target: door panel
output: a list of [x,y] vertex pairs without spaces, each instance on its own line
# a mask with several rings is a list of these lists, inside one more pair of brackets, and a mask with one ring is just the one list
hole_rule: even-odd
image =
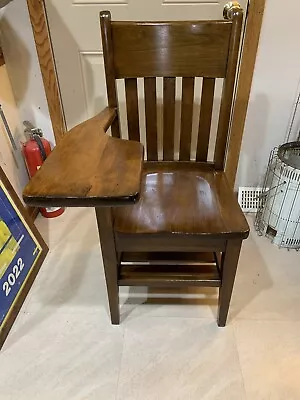
[[[102,49],[100,36],[99,17],[100,11],[110,9],[113,20],[189,20],[222,19],[223,10],[226,0],[216,1],[212,0],[107,0],[45,0],[45,2],[54,54],[67,124],[69,129],[86,119],[93,116],[107,105]],[[195,87],[195,108],[192,138],[195,142],[200,106],[201,80],[200,78]],[[124,88],[121,83],[117,85],[120,91],[121,127],[123,136],[127,137],[127,130]],[[144,133],[144,109],[142,80],[139,80],[139,93],[141,97],[139,104],[139,112],[142,137]],[[212,129],[216,129],[217,113],[219,107],[222,84],[220,81],[216,88],[216,96],[214,106],[214,115]],[[162,92],[158,97],[158,120],[162,118],[161,107]],[[177,78],[176,87],[177,98],[180,97],[181,80]],[[176,104],[176,119],[180,114],[180,103],[179,100]],[[240,0],[241,6],[246,10],[248,0]],[[163,125],[159,121],[159,127]],[[179,146],[175,139],[175,145]],[[158,89],[160,84],[158,79]]]

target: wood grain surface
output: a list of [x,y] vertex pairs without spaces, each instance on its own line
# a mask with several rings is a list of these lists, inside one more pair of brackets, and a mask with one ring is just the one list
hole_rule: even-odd
[[138,104],[138,98],[137,79],[129,78],[125,80],[126,105],[127,112],[127,116],[128,134],[129,139],[132,140],[140,141],[139,115]]
[[112,24],[112,34],[114,45],[114,61],[116,78],[141,77],[188,77],[195,76],[218,77],[225,77],[229,44],[231,31],[231,22],[225,21],[194,21],[160,22],[114,22]]
[[55,64],[52,53],[52,47],[49,35],[45,8],[42,0],[27,0],[27,3],[31,21],[35,42],[42,75],[51,120],[55,137],[57,143],[61,140],[66,130],[66,126],[62,107],[60,94],[57,80]]
[[[111,13],[108,11],[101,11],[100,16],[101,36],[103,51],[104,63],[106,79],[107,96],[108,100],[108,106],[112,108],[118,108],[118,103],[117,90],[115,76],[114,60],[113,55],[113,47],[111,27]],[[111,126],[112,137],[120,138],[120,124],[118,116],[113,122]]]
[[146,131],[147,153],[147,160],[154,161],[158,160],[158,153],[157,130],[157,108],[156,85],[156,78],[145,78],[144,81],[145,105],[145,111]]
[[164,78],[163,81],[163,159],[167,161],[174,160],[174,138],[175,116],[175,93],[176,83],[175,78]]
[[194,87],[195,77],[187,77],[182,79],[182,94],[181,117],[180,147],[179,160],[184,161],[189,161],[191,156],[191,145],[192,125],[193,117],[194,95]]
[[211,78],[204,78],[203,81],[201,99],[199,126],[198,135],[196,160],[199,161],[203,161],[203,162],[207,160],[211,127],[212,114],[213,110],[214,95],[215,83],[215,79]]
[[240,239],[236,239],[227,242],[226,249],[222,257],[222,284],[220,288],[219,294],[218,305],[218,326],[223,327],[226,325],[227,316],[228,314],[231,297],[236,274],[238,263],[242,242]]
[[120,320],[119,301],[118,274],[118,268],[117,253],[115,245],[113,225],[112,215],[112,211],[110,207],[98,207],[95,209],[102,253],[108,295],[112,324],[119,324]]
[[114,109],[106,108],[101,114],[79,125],[66,134],[63,139],[46,160],[40,169],[27,185],[23,193],[24,200],[28,205],[41,206],[89,206],[114,205],[132,203],[138,201],[143,158],[143,147],[139,142],[127,141],[108,136],[105,132],[118,114]]
[[243,20],[243,12],[239,10],[233,18],[232,27],[232,39],[230,44],[226,74],[223,84],[222,100],[221,103],[218,127],[215,148],[214,159],[217,170],[223,170],[225,166],[227,145],[229,136],[229,128],[231,113],[233,105],[233,96],[236,79],[236,75],[240,44],[241,33]]
[[161,163],[157,166],[153,163],[149,164],[145,163],[142,181],[140,201],[131,207],[118,207],[113,210],[115,220],[114,227],[117,232],[131,234],[149,234],[159,233],[182,234],[194,234],[207,236],[231,237],[229,236],[248,237],[249,227],[233,193],[228,184],[224,173],[193,168],[188,169],[182,170],[180,164],[168,163],[168,167],[160,168]]
[[234,188],[240,153],[246,118],[254,71],[258,47],[266,0],[251,0],[249,7],[248,17],[245,34],[238,84],[234,110],[233,114],[232,123],[228,153],[225,170],[231,187]]
[[193,265],[178,265],[168,266],[170,265],[141,266],[132,264],[134,265],[127,265],[120,268],[120,271],[118,283],[121,286],[137,286],[160,287],[178,286],[183,287],[197,286],[200,287],[220,287],[221,279],[216,265],[203,265],[199,266]]

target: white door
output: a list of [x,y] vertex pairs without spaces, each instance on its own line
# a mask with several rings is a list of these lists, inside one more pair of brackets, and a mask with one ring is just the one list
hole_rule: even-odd
[[[224,0],[103,0],[45,0],[46,8],[56,64],[63,105],[68,129],[96,114],[107,105],[103,60],[101,45],[99,21],[99,12],[103,10],[111,10],[112,20],[189,20],[222,19],[224,6],[228,1]],[[246,11],[248,0],[240,0],[241,7]],[[121,100],[120,108],[121,116],[125,113],[124,104]],[[121,128],[126,130],[126,123],[121,123]],[[195,92],[200,93],[196,86]]]

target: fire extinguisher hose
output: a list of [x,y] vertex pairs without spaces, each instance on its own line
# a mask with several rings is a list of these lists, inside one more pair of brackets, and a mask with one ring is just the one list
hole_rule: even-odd
[[47,155],[42,141],[40,136],[35,134],[34,136],[33,134],[33,138],[36,142],[39,148],[41,155],[43,161],[45,161],[47,157]]

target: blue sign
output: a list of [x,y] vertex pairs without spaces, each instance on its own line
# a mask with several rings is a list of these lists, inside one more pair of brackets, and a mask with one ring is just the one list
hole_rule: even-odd
[[42,249],[19,211],[14,204],[8,192],[0,180],[0,327],[5,321],[12,307],[36,262],[41,255]]

